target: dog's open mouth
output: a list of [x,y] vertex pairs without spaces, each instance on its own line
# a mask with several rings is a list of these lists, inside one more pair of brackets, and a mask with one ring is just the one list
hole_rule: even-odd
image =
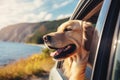
[[62,48],[54,48],[49,46],[49,48],[57,50],[56,51],[51,53],[50,55],[54,58],[57,59],[61,58],[65,58],[72,54],[75,50],[76,49],[76,45],[74,44],[70,44]]

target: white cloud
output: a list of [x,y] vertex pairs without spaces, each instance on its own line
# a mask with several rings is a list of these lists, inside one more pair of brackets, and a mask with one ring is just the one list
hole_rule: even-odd
[[[50,20],[52,18],[52,14],[47,12],[41,12],[37,15],[33,13],[26,14],[22,15],[19,15],[15,17],[11,15],[3,16],[1,16],[0,21],[2,24],[0,24],[0,28],[2,28],[6,26],[7,25],[14,24],[22,22],[37,22],[46,20]],[[9,18],[8,19],[8,17],[9,17]]]
[[44,1],[40,0],[33,0],[33,2],[22,2],[21,0],[1,0],[0,3],[2,1],[2,4],[0,6],[0,10],[2,10],[0,13],[3,12],[3,13],[6,12],[11,12],[14,13],[12,11],[16,12],[15,11],[18,13],[26,11],[34,10],[32,9],[42,6],[44,3]]
[[36,22],[41,21],[48,20],[52,18],[52,14],[47,12],[40,12],[39,15],[36,15],[32,13],[28,14],[25,16],[24,15],[23,21],[25,22],[29,22],[27,21],[32,22]]
[[45,0],[31,0],[33,1],[27,0],[0,0],[0,28],[1,28],[8,25],[22,22],[37,22],[42,20],[42,21],[50,19],[52,16],[52,14],[47,12],[48,11],[40,11],[37,13],[33,12],[33,10],[39,8],[44,5],[45,1],[44,3]]
[[57,19],[61,19],[66,18],[71,16],[71,14],[62,14],[58,16]]
[[54,3],[53,8],[56,9],[60,8],[69,4],[74,1],[71,0],[67,1],[69,0],[65,1],[64,1],[60,4],[61,3],[55,4]]
[[[0,0],[0,30],[3,26],[4,27],[8,25],[24,22],[38,22],[42,21],[55,19],[59,19],[70,16],[70,14],[67,14],[67,11],[65,16],[62,12],[57,13],[59,14],[56,13],[58,8],[64,7],[69,4],[73,2],[75,0],[65,0],[67,1],[63,0],[58,1],[54,0],[50,1],[51,0]],[[55,17],[58,16],[57,18]],[[54,14],[54,18],[53,16]]]
[[52,18],[52,14],[47,14],[44,19],[44,20],[48,20]]

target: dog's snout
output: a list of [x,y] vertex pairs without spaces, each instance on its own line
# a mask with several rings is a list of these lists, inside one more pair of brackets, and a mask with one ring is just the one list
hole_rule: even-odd
[[45,35],[44,37],[43,35],[43,40],[46,42],[50,42],[51,40],[51,36],[49,35]]

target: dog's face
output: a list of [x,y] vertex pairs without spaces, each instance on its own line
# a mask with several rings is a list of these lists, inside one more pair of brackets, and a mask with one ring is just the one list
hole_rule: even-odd
[[92,30],[93,32],[92,28],[90,32],[87,32],[90,34],[86,34],[87,30],[87,28],[92,27],[92,25],[90,23],[77,20],[71,20],[69,21],[68,21],[59,26],[56,32],[53,32],[48,34],[43,37],[45,44],[46,45],[50,48],[53,49],[57,50],[56,51],[50,54],[53,58],[58,59],[56,60],[64,59],[73,55],[77,53],[80,49],[80,48],[84,48],[85,42],[87,42],[87,40],[88,40],[86,36],[91,35],[92,35],[91,32]]

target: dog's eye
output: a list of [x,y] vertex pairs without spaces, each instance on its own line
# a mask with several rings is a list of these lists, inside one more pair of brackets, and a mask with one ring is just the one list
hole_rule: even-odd
[[64,31],[71,31],[73,29],[69,28],[65,28]]

